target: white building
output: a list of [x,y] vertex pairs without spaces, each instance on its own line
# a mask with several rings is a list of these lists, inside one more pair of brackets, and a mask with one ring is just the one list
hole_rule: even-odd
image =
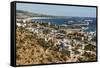
[[24,27],[28,25],[25,23],[17,23],[15,24],[19,27],[21,26]]
[[16,23],[16,25],[19,27],[23,25],[20,23]]
[[32,32],[39,33],[39,30],[36,28],[28,27],[30,28],[25,28]]

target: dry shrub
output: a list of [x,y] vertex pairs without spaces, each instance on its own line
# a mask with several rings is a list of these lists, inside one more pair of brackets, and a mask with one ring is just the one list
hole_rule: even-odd
[[55,63],[59,63],[66,62],[68,60],[68,56],[65,55],[61,53],[54,50],[53,51],[54,48],[50,46],[51,47],[47,46],[49,47],[45,47],[48,43],[44,45],[43,41],[43,39],[41,44],[37,39],[39,38],[33,33],[29,32],[28,32],[24,30],[25,31],[21,31],[21,29],[16,29],[16,63],[17,65],[21,65],[36,64],[42,64]]

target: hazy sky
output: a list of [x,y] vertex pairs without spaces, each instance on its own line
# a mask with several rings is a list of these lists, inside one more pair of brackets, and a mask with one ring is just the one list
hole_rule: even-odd
[[36,4],[22,3],[17,3],[16,6],[17,11],[18,10],[22,10],[31,12],[45,14],[52,15],[65,16],[73,16],[86,17],[96,17],[96,8],[94,7],[84,7],[70,6],[63,6],[59,5],[61,6],[57,5],[48,5],[40,4]]

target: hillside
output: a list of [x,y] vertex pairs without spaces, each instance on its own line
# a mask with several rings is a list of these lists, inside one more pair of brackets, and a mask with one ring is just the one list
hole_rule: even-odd
[[18,16],[23,15],[25,15],[31,17],[52,17],[61,18],[65,18],[65,16],[56,16],[43,14],[31,12],[20,10],[16,10],[16,12]]

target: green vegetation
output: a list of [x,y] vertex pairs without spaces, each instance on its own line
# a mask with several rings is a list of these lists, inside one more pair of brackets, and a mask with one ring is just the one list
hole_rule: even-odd
[[52,48],[54,46],[54,42],[51,40],[48,41],[48,42],[41,38],[40,39],[36,39],[38,40],[38,45],[39,43],[41,47],[42,45],[42,47],[47,49],[48,48]]
[[82,61],[96,61],[96,55],[94,54],[89,53],[85,52],[83,55],[83,57],[80,57],[79,59],[80,63]]
[[45,29],[44,31],[43,29],[43,34],[47,34],[46,35],[51,31],[49,29]]
[[46,23],[39,23],[40,26],[48,27],[48,23],[44,22]]
[[85,46],[84,50],[95,51],[96,46],[92,45],[93,44],[89,44]]
[[68,33],[64,30],[60,30],[59,32],[64,34]]

